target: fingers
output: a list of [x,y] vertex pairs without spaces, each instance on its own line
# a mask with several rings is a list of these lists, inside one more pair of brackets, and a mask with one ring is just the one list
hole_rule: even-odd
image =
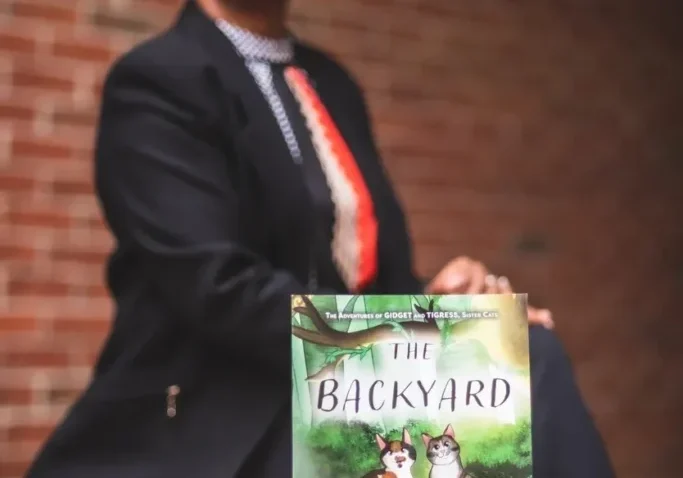
[[[528,307],[528,320],[531,325],[540,325],[547,329],[551,329],[554,328],[554,322],[552,319],[552,315],[550,311],[546,309],[540,309],[533,307]],[[500,293],[507,294],[514,293],[510,281],[505,277],[500,277],[498,280],[498,286]]]
[[513,290],[510,282],[507,277],[503,276],[502,276],[498,278],[497,283],[499,293],[504,294],[512,294]]
[[485,285],[486,283],[486,293],[491,294],[512,294],[513,292],[510,282],[505,276],[497,277],[494,275],[490,274],[486,276]]
[[486,291],[486,279],[489,271],[486,268],[481,262],[471,261],[469,265],[470,272],[469,276],[470,278],[467,290],[467,294],[480,294]]
[[444,289],[450,291],[461,291],[466,289],[468,281],[468,277],[464,267],[460,267],[455,265],[449,269],[444,271],[443,286]]
[[[534,307],[528,307],[528,320],[531,325],[540,325],[547,329],[551,329],[554,328],[554,322],[552,319],[552,315],[550,311],[546,309],[538,309]],[[495,292],[489,292],[491,293],[510,294],[514,293],[510,282],[506,277],[502,276],[497,279],[496,283]]]
[[457,294],[466,293],[471,282],[471,275],[470,264],[472,261],[466,257],[460,257],[449,262],[434,278],[426,288],[426,292],[432,294]]
[[532,307],[528,307],[528,320],[531,325],[540,325],[547,329],[554,329],[554,322],[552,318],[552,313],[547,309],[539,309]]
[[498,279],[496,276],[492,274],[488,274],[485,278],[485,294],[499,294]]
[[[514,293],[511,283],[506,276],[497,277],[489,272],[481,262],[473,260],[468,257],[459,257],[448,263],[436,276],[424,290],[427,294],[509,294]],[[537,311],[536,309],[531,313],[534,323],[548,325],[552,324],[552,318],[548,310]]]
[[[448,263],[436,276],[424,290],[429,294],[483,294],[509,294],[514,293],[510,281],[504,276],[498,277],[489,273],[488,269],[480,262],[472,260],[468,257],[459,257]],[[531,325],[540,325],[548,329],[554,328],[554,323],[551,312],[546,309],[539,309],[532,307],[528,307],[528,320]]]

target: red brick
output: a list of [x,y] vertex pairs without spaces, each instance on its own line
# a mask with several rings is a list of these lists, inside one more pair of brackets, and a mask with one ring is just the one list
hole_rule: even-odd
[[46,426],[13,426],[8,429],[8,440],[16,442],[21,441],[36,441],[40,442],[47,438],[47,437],[52,431],[52,427]]
[[18,211],[12,211],[7,215],[9,220],[14,224],[18,225],[37,226],[44,226],[58,228],[67,228],[71,225],[72,221],[68,215],[61,211],[57,211],[55,207],[50,210],[42,211],[32,211],[28,210]]
[[167,8],[177,8],[182,4],[182,0],[143,0],[140,2],[146,5],[144,6],[154,5],[161,6]]
[[41,296],[67,296],[70,292],[70,288],[68,284],[56,282],[42,282],[15,280],[10,280],[7,287],[9,295],[22,296],[30,296],[34,295]]
[[50,4],[33,0],[15,0],[13,7],[13,14],[18,17],[22,18],[35,19],[50,22],[56,21],[61,22],[75,23],[79,16],[77,9],[70,5]]
[[20,476],[24,476],[28,469],[28,463],[24,463],[11,461],[7,461],[9,462],[2,463],[2,467],[0,467],[0,478],[15,478]]
[[69,354],[65,352],[39,351],[25,351],[23,352],[0,352],[0,364],[4,367],[65,367],[70,365]]
[[93,194],[94,190],[93,184],[89,181],[78,181],[60,180],[56,180],[53,184],[53,189],[56,194],[65,194],[88,195]]
[[59,39],[53,44],[52,53],[55,57],[62,58],[66,58],[85,62],[102,63],[107,63],[115,59],[116,53],[108,43],[101,41],[79,41],[72,39]]
[[31,390],[15,388],[7,389],[0,386],[0,402],[5,406],[19,406],[30,405],[33,401],[34,398]]
[[13,84],[24,87],[35,88],[43,90],[55,90],[67,92],[72,92],[74,85],[72,78],[60,78],[50,74],[48,71],[41,71],[35,68],[17,67],[13,70]]
[[35,258],[35,250],[30,247],[22,245],[0,245],[0,261],[6,261],[10,259],[19,260],[31,260]]
[[[683,398],[675,382],[663,381],[683,367],[678,309],[683,261],[679,148],[683,75],[679,18],[672,1],[531,2],[518,5],[491,2],[354,0],[347,2],[296,2],[292,26],[301,36],[338,54],[365,87],[385,165],[406,208],[419,272],[429,277],[454,255],[467,254],[485,261],[496,272],[510,276],[517,289],[530,292],[533,303],[551,306],[558,322],[557,329],[575,363],[577,377],[623,478],[646,475],[674,478],[681,455],[673,445],[680,426],[675,409]],[[100,4],[96,16],[71,2],[18,0],[12,21],[0,34],[0,50],[6,54],[0,88],[11,86],[10,96],[0,107],[0,122],[10,123],[10,160],[0,167],[0,189],[5,195],[0,246],[0,276],[8,281],[7,311],[0,319],[0,366],[11,372],[62,374],[91,364],[110,325],[113,308],[103,284],[103,266],[113,242],[92,199],[92,146],[98,98],[74,98],[74,83],[98,93],[109,62],[130,39],[153,27],[167,27],[181,0],[141,0],[116,12]],[[0,390],[0,403],[9,403],[18,422],[13,430],[0,427],[0,442],[11,432],[23,451],[6,464],[0,456],[0,478],[21,477],[27,457],[52,424],[27,414],[27,405],[39,403],[55,410],[73,401],[84,381],[65,374],[52,389],[33,394],[25,381]],[[644,388],[661,392],[646,403],[639,399]]]
[[11,52],[32,53],[36,47],[36,41],[32,36],[25,34],[27,33],[21,34],[16,32],[2,31],[0,34],[0,50],[6,50]]
[[7,337],[11,333],[22,333],[31,332],[37,330],[40,324],[33,317],[19,316],[14,316],[5,314],[0,317],[0,340]]
[[70,146],[57,143],[48,139],[41,138],[27,139],[15,139],[12,144],[12,156],[18,159],[26,157],[45,157],[57,159],[66,159],[72,157],[74,150]]
[[25,105],[14,105],[7,103],[2,103],[0,106],[0,120],[8,120],[12,121],[17,120],[29,120],[33,119],[34,113],[32,107]]
[[54,112],[53,119],[57,124],[79,125],[83,125],[92,127],[95,123],[97,118],[94,111],[82,111],[66,108],[59,108]]
[[100,318],[93,318],[83,319],[81,318],[75,319],[67,317],[59,317],[54,320],[54,329],[56,333],[65,334],[71,334],[76,333],[81,335],[86,334],[97,336],[101,341],[104,337],[109,331],[111,327],[111,321]]
[[94,264],[99,266],[104,263],[108,255],[108,252],[104,250],[97,251],[91,250],[90,251],[81,249],[79,250],[67,250],[60,249],[52,251],[52,257],[54,260],[65,261],[72,261],[84,264]]
[[0,189],[4,191],[23,191],[31,189],[34,185],[36,181],[30,177],[26,177],[10,175],[0,174]]

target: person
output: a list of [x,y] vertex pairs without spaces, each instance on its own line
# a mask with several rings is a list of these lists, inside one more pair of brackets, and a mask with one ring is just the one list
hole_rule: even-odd
[[[404,216],[379,158],[361,90],[345,70],[323,52],[297,41],[286,29],[287,0],[189,0],[174,27],[128,52],[113,65],[105,81],[96,146],[96,188],[104,214],[117,242],[108,267],[108,283],[116,304],[116,319],[95,368],[92,382],[41,450],[26,478],[99,478],[152,477],[250,478],[291,476],[289,323],[291,293],[478,293],[511,292],[509,280],[492,276],[481,263],[466,257],[455,258],[426,285],[414,273]],[[531,325],[535,478],[612,477],[605,449],[578,392],[563,347],[549,328]],[[529,310],[532,323],[551,325],[548,311]]]

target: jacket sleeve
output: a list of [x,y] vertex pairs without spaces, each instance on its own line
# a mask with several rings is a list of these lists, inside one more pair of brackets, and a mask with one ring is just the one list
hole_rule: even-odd
[[207,340],[239,350],[241,354],[280,371],[289,370],[290,325],[289,318],[290,294],[304,292],[304,286],[287,272],[274,269],[261,257],[255,254],[238,241],[238,200],[229,164],[235,163],[219,148],[211,130],[211,121],[191,98],[202,85],[177,77],[188,76],[187,72],[166,71],[142,61],[124,61],[113,68],[105,83],[96,150],[96,188],[107,220],[119,244],[134,256],[141,274],[146,274],[169,310],[169,320],[185,320]]

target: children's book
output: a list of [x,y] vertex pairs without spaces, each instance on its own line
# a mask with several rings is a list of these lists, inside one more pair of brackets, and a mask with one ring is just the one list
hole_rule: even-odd
[[530,372],[526,294],[505,295],[399,296],[380,295],[292,296],[293,477],[300,478],[528,478],[532,476]]

